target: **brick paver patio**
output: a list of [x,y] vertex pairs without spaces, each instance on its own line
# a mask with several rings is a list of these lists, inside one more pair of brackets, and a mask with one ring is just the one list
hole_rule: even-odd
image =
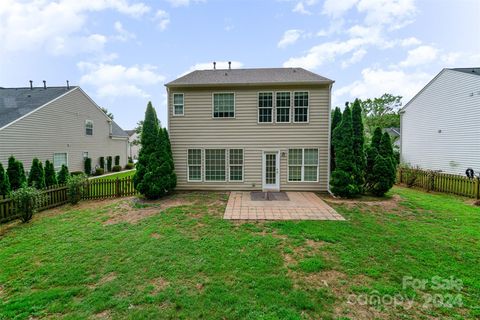
[[241,192],[233,191],[230,195],[224,215],[224,219],[235,220],[345,220],[344,218],[312,192],[287,192],[290,201],[251,201],[250,192]]

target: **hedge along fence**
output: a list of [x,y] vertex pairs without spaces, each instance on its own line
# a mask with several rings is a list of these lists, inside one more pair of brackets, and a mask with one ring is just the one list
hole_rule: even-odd
[[413,186],[429,191],[433,191],[453,194],[478,199],[480,199],[480,178],[469,179],[469,178],[463,176],[443,173],[434,171],[429,171],[413,168],[399,168],[397,172],[397,182],[407,184],[407,186]]
[[[119,197],[132,196],[137,194],[133,184],[133,178],[129,176],[121,179],[103,179],[87,180],[82,195],[82,199],[102,199]],[[62,205],[68,202],[67,185],[56,185],[42,190],[43,194],[45,195],[38,211],[40,211]],[[0,223],[2,223],[16,219],[20,216],[17,212],[15,202],[11,199],[4,196],[0,196]]]

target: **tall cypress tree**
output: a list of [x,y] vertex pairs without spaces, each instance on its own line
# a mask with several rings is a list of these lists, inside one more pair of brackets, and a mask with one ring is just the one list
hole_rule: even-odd
[[6,195],[10,193],[11,189],[9,180],[8,175],[4,169],[2,164],[0,162],[0,195]]
[[332,192],[337,195],[343,197],[352,197],[358,194],[359,191],[355,181],[356,166],[355,157],[353,150],[353,135],[352,116],[349,106],[346,106],[342,116],[342,120],[341,122],[334,131],[333,138],[333,144],[335,148],[335,170],[332,174],[331,182]]
[[168,164],[168,171],[166,171],[166,178],[169,182],[167,186],[167,190],[174,190],[177,184],[177,179],[176,174],[174,170],[174,164],[172,151],[171,144],[168,131],[166,128],[163,128],[163,138],[165,142],[165,148],[166,160],[165,160]]
[[379,153],[386,159],[391,162],[390,163],[390,167],[391,171],[389,176],[392,187],[393,186],[395,182],[396,178],[396,163],[397,163],[395,158],[391,139],[390,135],[386,132],[384,132],[380,143]]
[[58,178],[58,184],[66,184],[68,177],[70,176],[69,171],[67,166],[63,164],[58,174],[57,180]]
[[47,187],[52,186],[57,184],[57,179],[53,164],[53,163],[48,160],[46,160],[45,165],[45,183]]
[[333,144],[333,133],[335,129],[340,123],[342,119],[342,115],[341,111],[339,107],[336,107],[333,113],[331,123],[331,138],[330,155],[331,153],[330,162],[330,170],[332,173],[335,169],[335,148]]
[[365,142],[364,133],[364,128],[362,116],[362,108],[359,100],[357,99],[353,102],[352,113],[353,140],[353,150],[355,157],[356,170],[355,175],[355,181],[359,189],[359,193],[363,193],[363,186],[365,182],[366,157],[364,147]]
[[45,178],[45,173],[42,164],[39,160],[38,158],[34,158],[32,162],[32,165],[29,174],[28,181],[28,185],[34,187],[38,189],[42,189],[46,187]]
[[9,179],[11,188],[12,190],[16,190],[26,184],[26,178],[24,169],[23,164],[19,161],[16,160],[12,154],[8,160],[7,174]]
[[371,142],[367,149],[366,156],[365,180],[365,190],[370,191],[374,183],[375,179],[375,175],[373,171],[376,159],[379,154],[380,150],[380,145],[382,138],[382,132],[381,128],[377,127],[374,131]]

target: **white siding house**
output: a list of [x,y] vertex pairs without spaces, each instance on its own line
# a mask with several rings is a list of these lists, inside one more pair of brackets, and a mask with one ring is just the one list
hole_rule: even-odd
[[432,80],[413,98],[405,106],[401,112],[401,161],[406,164],[424,169],[437,170],[448,173],[464,175],[467,168],[471,168],[480,173],[480,68],[457,68],[455,69],[444,69]]

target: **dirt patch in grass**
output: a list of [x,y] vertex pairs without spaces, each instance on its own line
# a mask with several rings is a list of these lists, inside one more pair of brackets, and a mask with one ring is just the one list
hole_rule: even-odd
[[384,212],[386,211],[390,212],[395,211],[399,211],[401,208],[401,204],[402,198],[398,195],[394,195],[389,199],[369,200],[373,198],[359,199],[343,199],[330,197],[326,198],[326,197],[321,198],[329,204],[343,205],[350,209],[357,207],[367,207],[379,209]]
[[162,291],[169,286],[170,283],[168,281],[161,277],[157,278],[156,278],[150,281],[150,283],[153,287],[151,294],[155,295]]
[[103,285],[116,279],[117,277],[116,273],[114,272],[110,272],[112,273],[109,273],[104,276],[96,283],[88,286],[90,289],[94,289]]
[[93,316],[97,319],[112,319],[111,312],[111,311],[107,309],[108,310],[105,310],[94,315],[96,316]]
[[161,237],[161,235],[155,232],[150,235],[150,236],[155,239],[160,239]]

